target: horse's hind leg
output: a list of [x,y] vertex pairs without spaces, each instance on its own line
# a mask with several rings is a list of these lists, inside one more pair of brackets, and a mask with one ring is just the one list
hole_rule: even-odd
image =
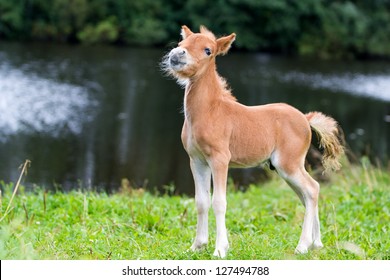
[[306,253],[311,248],[319,248],[323,247],[321,240],[319,216],[318,213],[318,202],[320,186],[307,172],[304,168],[303,163],[298,164],[296,168],[290,168],[295,165],[288,164],[290,165],[278,164],[275,167],[280,175],[292,188],[295,191],[305,207],[305,213],[301,236],[295,251],[297,253]]
[[305,253],[312,247],[319,248],[323,246],[321,240],[320,227],[318,211],[318,201],[320,186],[303,168],[299,168],[295,173],[286,175],[284,178],[293,189],[297,193],[305,207],[305,213],[301,236],[298,245],[296,249],[296,253]]

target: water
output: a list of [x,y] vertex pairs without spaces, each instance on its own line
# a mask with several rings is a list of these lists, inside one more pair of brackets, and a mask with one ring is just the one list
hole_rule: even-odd
[[[158,65],[161,58],[167,50],[122,48],[103,46],[66,46],[60,45],[7,43],[1,42],[0,50],[0,178],[6,182],[15,181],[19,174],[18,166],[26,159],[32,160],[32,166],[24,183],[29,186],[35,184],[51,188],[55,187],[67,190],[74,188],[88,188],[112,191],[119,187],[123,178],[127,178],[132,185],[153,187],[174,184],[179,192],[193,193],[193,184],[188,165],[189,161],[180,141],[180,133],[183,120],[182,107],[183,90],[171,80],[162,76]],[[276,102],[287,102],[305,112],[317,110],[333,116],[339,121],[344,130],[348,144],[357,156],[367,154],[386,163],[390,157],[390,70],[389,63],[379,61],[349,62],[322,61],[271,56],[260,54],[232,53],[217,60],[219,71],[228,81],[239,101],[248,105]],[[258,168],[247,171],[234,172],[234,177],[248,183],[259,174]]]

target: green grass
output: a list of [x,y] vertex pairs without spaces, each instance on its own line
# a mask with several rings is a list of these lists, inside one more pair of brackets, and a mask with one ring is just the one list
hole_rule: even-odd
[[[76,191],[68,193],[47,193],[38,188],[30,193],[20,190],[12,203],[11,210],[7,216],[5,212],[12,194],[13,184],[3,185],[3,190],[0,212],[0,259],[178,259],[212,259],[215,239],[215,222],[211,209],[210,214],[210,241],[208,247],[198,252],[188,251],[195,234],[196,214],[194,198],[183,196],[156,195],[140,190],[136,190],[110,195],[100,193]],[[294,192],[282,181],[277,177],[261,186],[250,186],[246,192],[236,191],[233,185],[229,184],[227,223],[231,248],[226,259],[390,259],[390,175],[388,171],[372,168],[366,163],[364,167],[347,167],[340,173],[333,175],[331,182],[322,184],[320,200],[320,217],[324,248],[304,255],[294,255],[294,249],[298,242],[303,219],[304,209]]]

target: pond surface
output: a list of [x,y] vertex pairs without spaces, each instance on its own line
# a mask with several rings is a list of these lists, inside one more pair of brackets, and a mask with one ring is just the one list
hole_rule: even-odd
[[[18,167],[28,158],[32,164],[24,184],[29,185],[36,184],[50,189],[54,187],[66,190],[74,188],[88,188],[111,191],[120,188],[122,179],[127,178],[131,185],[153,187],[174,184],[177,192],[193,193],[193,183],[188,164],[188,158],[181,144],[180,135],[183,119],[182,108],[183,90],[172,80],[163,76],[159,68],[159,61],[167,50],[125,48],[105,46],[76,46],[48,44],[0,42],[0,179],[6,182],[15,181],[19,175]],[[390,62],[372,61],[324,61],[270,56],[263,54],[233,52],[217,59],[218,70],[228,81],[235,95],[241,103],[251,105],[275,102],[286,102],[304,111],[321,111],[334,117],[342,126],[349,146],[356,156],[367,155],[386,164],[390,157]],[[256,175],[256,170],[233,172],[248,183]]]

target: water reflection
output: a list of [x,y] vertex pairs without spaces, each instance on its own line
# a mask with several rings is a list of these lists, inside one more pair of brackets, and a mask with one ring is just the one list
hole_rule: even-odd
[[316,74],[311,74],[296,72],[291,72],[283,75],[281,79],[283,81],[291,83],[297,83],[303,85],[307,85],[315,89],[324,89],[336,92],[342,92],[381,100],[389,102],[390,100],[390,79],[389,75],[372,75],[352,74],[346,73],[341,76]]
[[[39,184],[50,188],[58,184],[65,190],[77,187],[111,190],[119,187],[122,178],[128,178],[133,185],[146,185],[151,187],[174,183],[179,192],[193,192],[193,183],[188,164],[188,158],[180,142],[180,134],[183,118],[181,111],[183,94],[182,89],[173,82],[162,76],[157,66],[165,51],[161,50],[33,44],[26,46],[14,43],[1,43],[0,48],[0,163],[0,178],[6,181],[16,180],[18,173],[17,167],[27,158],[33,161],[26,184]],[[233,53],[218,59],[218,67],[221,74],[226,77],[240,102],[250,105],[274,102],[287,102],[305,112],[315,110],[322,111],[335,117],[343,127],[349,144],[356,154],[369,154],[385,161],[389,159],[390,132],[389,128],[390,104],[389,90],[390,72],[387,64],[382,62],[322,62],[254,54]],[[258,168],[233,173],[236,179],[241,177],[246,182],[257,179],[259,172]]]
[[0,68],[0,111],[2,115],[0,119],[0,141],[7,141],[8,137],[20,133],[30,133],[28,134],[45,133],[57,137],[65,130],[69,130],[70,133],[79,134],[82,129],[82,123],[86,121],[92,120],[93,116],[83,117],[78,117],[84,112],[94,103],[91,99],[86,88],[65,83],[58,82],[43,78],[33,74],[26,74],[22,71],[3,64]]

